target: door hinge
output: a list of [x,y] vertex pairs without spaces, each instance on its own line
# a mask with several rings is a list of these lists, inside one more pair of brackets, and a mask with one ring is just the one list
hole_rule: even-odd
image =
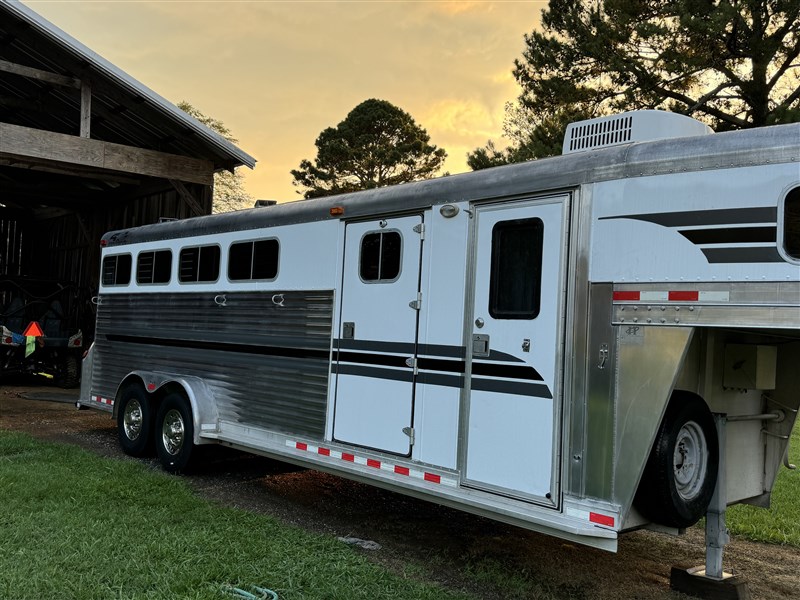
[[415,357],[408,357],[405,362],[406,366],[413,369],[413,374],[416,375],[418,374],[418,365],[417,358]]
[[402,432],[409,437],[409,443],[412,447],[413,446],[415,442],[415,431],[413,427],[404,427],[403,429],[402,427]]
[[409,302],[409,307],[415,310],[420,310],[422,305],[422,293],[418,292],[416,300],[411,300],[413,301]]
[[423,223],[419,223],[421,224],[418,224],[413,227],[413,231],[419,234],[420,234],[420,239],[424,241],[425,235],[425,226]]

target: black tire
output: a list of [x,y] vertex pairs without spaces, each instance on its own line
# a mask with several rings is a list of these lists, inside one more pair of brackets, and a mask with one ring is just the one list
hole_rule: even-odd
[[648,459],[635,501],[637,507],[642,514],[654,522],[667,526],[683,528],[693,525],[706,513],[717,481],[719,458],[718,438],[714,418],[703,400],[693,395],[675,394],[670,402]]
[[122,389],[117,400],[117,427],[119,443],[125,453],[131,456],[138,457],[144,456],[151,452],[152,446],[152,428],[153,420],[151,399],[141,384],[129,384]]
[[191,409],[188,399],[181,393],[173,392],[164,397],[159,408],[156,423],[155,443],[158,456],[163,467],[167,471],[173,473],[184,472],[188,469],[194,448],[194,429]]
[[80,362],[77,356],[73,354],[68,354],[65,359],[62,365],[60,374],[56,381],[56,382],[59,387],[67,389],[76,387],[80,380]]

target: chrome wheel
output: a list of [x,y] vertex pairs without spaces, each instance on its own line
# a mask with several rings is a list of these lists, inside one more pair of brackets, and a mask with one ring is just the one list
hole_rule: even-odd
[[684,500],[692,500],[700,494],[707,476],[708,464],[708,447],[705,435],[700,425],[693,421],[688,421],[679,430],[673,454],[674,474],[677,494]]
[[130,398],[125,406],[123,418],[123,427],[125,435],[129,440],[134,441],[138,439],[142,431],[144,418],[142,406],[136,398]]
[[185,426],[183,418],[180,412],[176,409],[171,409],[164,415],[162,427],[162,440],[164,449],[171,455],[176,456],[181,450],[185,441]]

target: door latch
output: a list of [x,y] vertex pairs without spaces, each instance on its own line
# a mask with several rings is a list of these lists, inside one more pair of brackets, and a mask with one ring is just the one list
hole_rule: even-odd
[[609,355],[609,347],[607,343],[602,343],[599,348],[599,356],[598,369],[604,369]]
[[490,353],[490,336],[486,334],[473,334],[472,339],[472,357],[488,357]]

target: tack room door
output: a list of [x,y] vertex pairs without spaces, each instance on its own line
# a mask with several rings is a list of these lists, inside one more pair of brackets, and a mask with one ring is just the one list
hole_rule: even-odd
[[566,231],[565,227],[569,196],[560,195],[510,204],[484,205],[476,209],[474,236],[474,295],[470,355],[466,451],[463,484],[547,504],[555,503],[558,497],[554,473],[559,424],[560,367]]
[[422,253],[421,215],[414,215],[347,224],[346,231],[340,325],[338,345],[334,433],[335,440],[402,455],[409,455],[411,446],[410,429],[413,415],[414,379],[418,325],[421,257]]

